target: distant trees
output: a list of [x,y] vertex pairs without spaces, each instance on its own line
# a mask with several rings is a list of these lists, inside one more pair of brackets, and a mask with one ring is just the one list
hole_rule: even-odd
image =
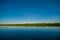
[[60,23],[27,23],[29,24],[25,23],[27,24],[0,24],[0,26],[60,26]]

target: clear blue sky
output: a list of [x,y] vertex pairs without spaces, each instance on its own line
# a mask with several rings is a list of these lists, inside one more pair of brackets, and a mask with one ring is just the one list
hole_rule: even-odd
[[0,20],[1,18],[0,23],[26,23],[30,22],[28,23],[35,22],[60,22],[60,0],[0,0],[0,10],[1,8],[0,15]]

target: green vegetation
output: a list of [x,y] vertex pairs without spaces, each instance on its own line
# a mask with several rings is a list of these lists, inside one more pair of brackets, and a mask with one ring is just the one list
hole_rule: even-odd
[[41,26],[60,26],[60,23],[27,23],[23,24],[0,24],[0,26],[38,26],[36,27]]

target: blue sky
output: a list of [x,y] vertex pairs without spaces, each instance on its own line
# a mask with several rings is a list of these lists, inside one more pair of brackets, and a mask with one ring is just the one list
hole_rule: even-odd
[[36,22],[60,22],[60,0],[0,0],[0,5],[1,3],[0,7],[1,11],[0,12],[0,20],[1,18],[0,23],[29,23],[33,22],[31,23]]

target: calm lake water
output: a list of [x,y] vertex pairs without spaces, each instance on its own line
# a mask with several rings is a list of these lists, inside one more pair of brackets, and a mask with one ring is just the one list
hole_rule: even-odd
[[60,40],[60,27],[14,27],[10,26],[12,27],[8,26],[3,26],[5,27],[1,26],[0,27],[0,40]]

